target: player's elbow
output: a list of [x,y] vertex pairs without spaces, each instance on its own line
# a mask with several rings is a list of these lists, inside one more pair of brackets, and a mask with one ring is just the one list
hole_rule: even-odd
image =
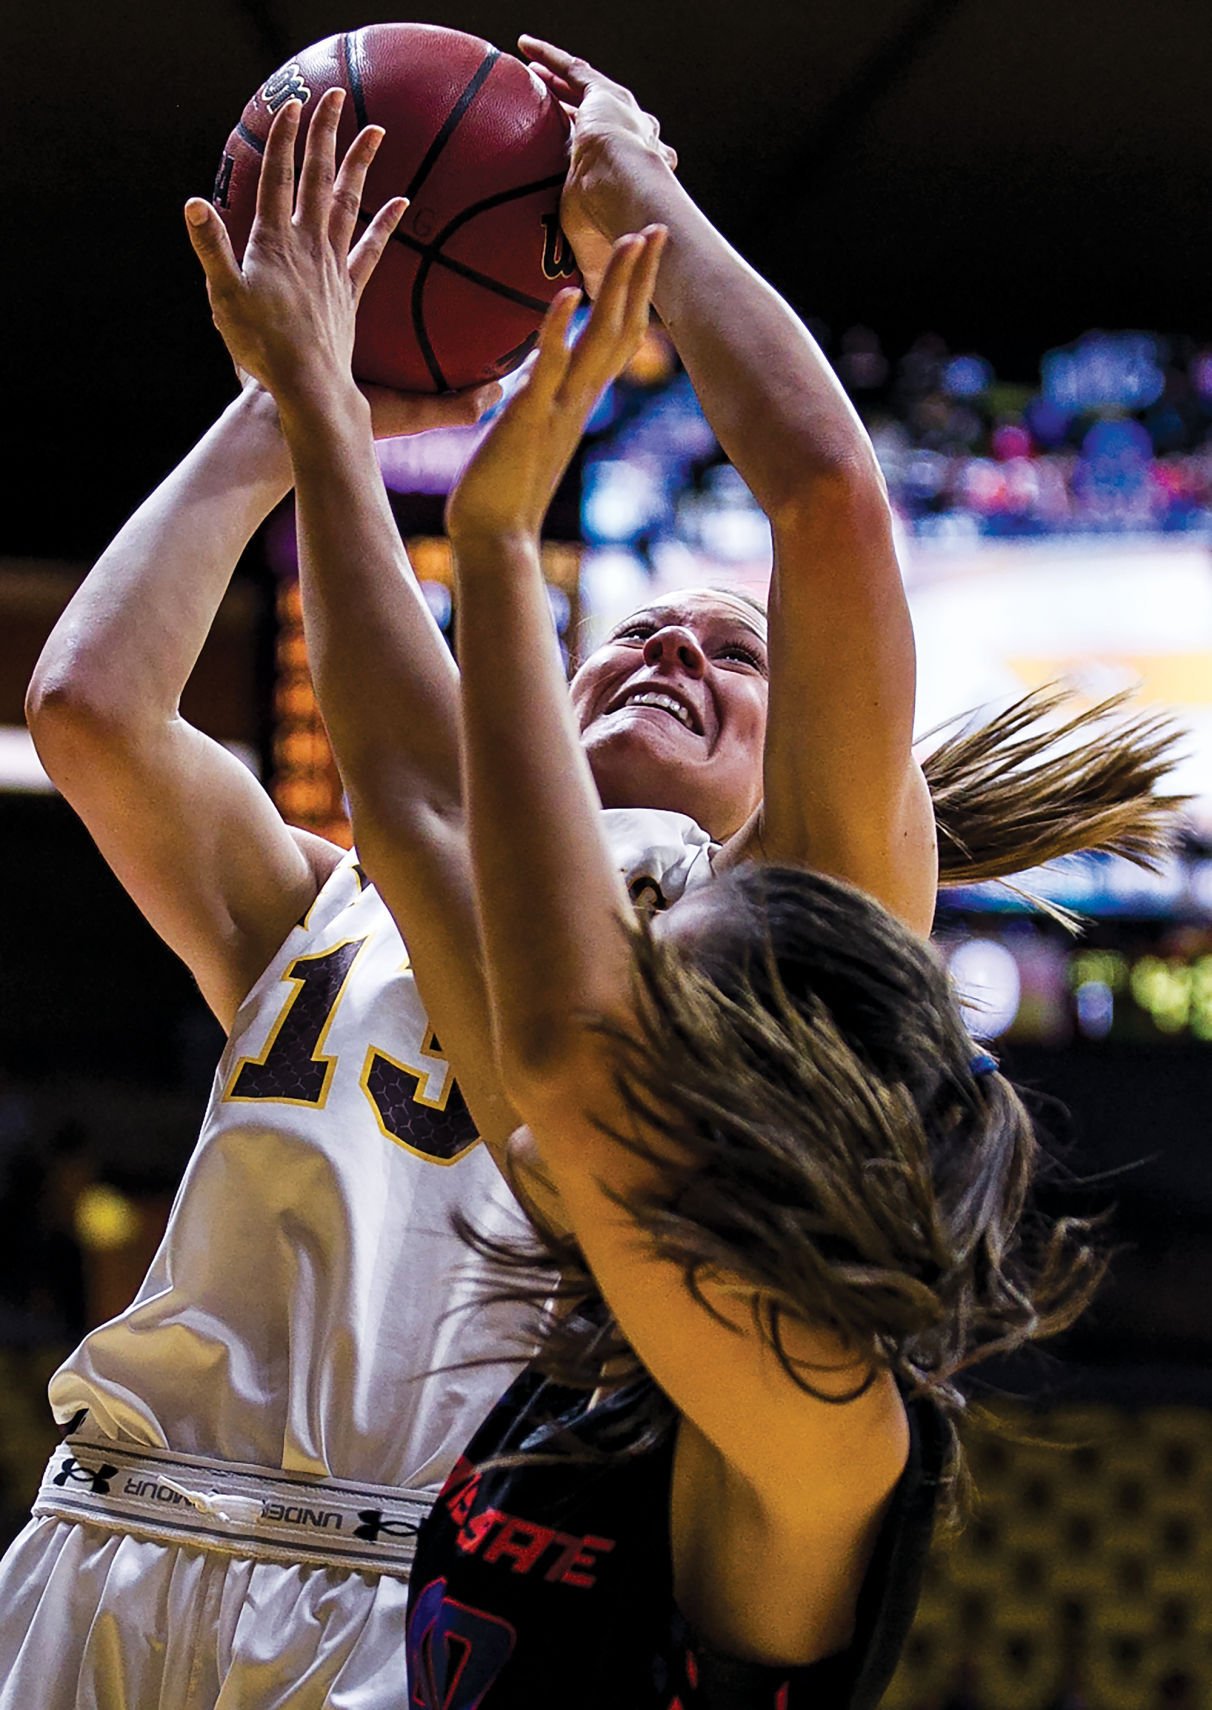
[[82,686],[71,673],[44,659],[38,665],[26,691],[24,710],[27,725],[38,747],[63,740],[73,729],[95,722],[97,710],[82,691]]
[[833,456],[815,458],[797,477],[787,483],[784,491],[770,508],[770,519],[775,541],[783,549],[827,537],[831,542],[851,540],[860,548],[876,546],[891,537],[892,514],[886,481],[869,443],[839,449]]
[[127,723],[120,702],[84,669],[74,669],[69,661],[43,656],[31,680],[25,698],[25,719],[43,766],[54,782],[92,756],[111,755],[123,740]]

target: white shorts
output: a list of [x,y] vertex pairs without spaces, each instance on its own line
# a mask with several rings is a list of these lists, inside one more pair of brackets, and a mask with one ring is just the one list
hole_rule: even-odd
[[[110,1445],[100,1494],[79,1473],[98,1467],[97,1457],[71,1442],[52,1457],[33,1517],[0,1563],[0,1710],[407,1710],[405,1663],[406,1570],[391,1560],[392,1540],[413,1525],[386,1525],[374,1492],[313,1483],[304,1508],[297,1500],[297,1480],[265,1479],[143,1450],[131,1455]],[[316,1533],[302,1546],[312,1560],[281,1561],[281,1537],[296,1514],[342,1515],[376,1519],[369,1543],[351,1544],[369,1559],[349,1566],[334,1553],[345,1543]],[[221,1518],[171,1498],[177,1489],[239,1491],[244,1506],[220,1495],[211,1506],[226,1510]],[[248,1521],[254,1498],[267,1509],[264,1539]]]

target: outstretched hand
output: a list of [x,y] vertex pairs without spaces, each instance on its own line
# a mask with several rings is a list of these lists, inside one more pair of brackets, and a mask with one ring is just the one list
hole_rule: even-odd
[[294,153],[301,109],[299,102],[287,102],[276,115],[267,140],[257,192],[256,214],[241,267],[235,258],[227,230],[213,205],[200,198],[190,199],[185,210],[191,241],[205,272],[213,317],[234,362],[282,401],[318,385],[331,385],[349,377],[357,306],[360,296],[407,204],[405,198],[394,198],[375,214],[362,238],[351,249],[367,170],[383,136],[381,127],[368,126],[358,134],[337,170],[334,143],[345,92],[333,88],[320,98],[309,128],[296,198]]
[[667,232],[660,226],[620,238],[613,246],[594,307],[582,336],[570,347],[566,337],[580,297],[576,289],[563,290],[553,302],[542,327],[534,365],[474,455],[448,501],[446,525],[456,548],[479,540],[537,540],[548,507],[604,387],[619,374],[639,346],[649,323],[651,299]]
[[570,165],[561,203],[561,224],[573,248],[588,294],[596,298],[614,240],[640,222],[628,192],[636,163],[647,161],[675,171],[677,153],[660,139],[659,120],[642,109],[632,93],[579,58],[537,37],[522,35],[518,45],[536,73],[562,105],[572,124]]

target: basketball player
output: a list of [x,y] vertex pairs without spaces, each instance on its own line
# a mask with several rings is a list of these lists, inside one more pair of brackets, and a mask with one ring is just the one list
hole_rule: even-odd
[[[7,1710],[165,1706],[396,1706],[402,1701],[404,1589],[419,1517],[512,1371],[523,1314],[509,1307],[468,1311],[483,1289],[451,1224],[456,1210],[498,1235],[514,1229],[514,1204],[488,1154],[513,1127],[490,1066],[483,998],[459,909],[470,919],[465,857],[457,863],[456,669],[396,543],[372,621],[363,620],[336,688],[330,635],[344,636],[357,584],[310,575],[308,471],[301,472],[305,591],[314,669],[352,780],[372,754],[402,847],[388,846],[352,782],[359,856],[286,826],[248,771],[179,716],[178,700],[246,540],[291,483],[291,466],[273,400],[254,382],[127,524],[78,591],[46,646],[29,692],[28,715],[43,761],[148,919],[188,964],[228,1036],[200,1137],[152,1270],[128,1311],[89,1335],[51,1382],[52,1406],[68,1437],[49,1464],[33,1520],[0,1567],[0,1706]],[[708,838],[666,815],[656,827],[623,813],[613,829],[622,864],[652,883],[705,859]],[[455,400],[374,398],[375,428],[391,433],[474,419],[493,395]],[[455,1031],[481,1029],[456,1087],[445,1047],[416,989],[415,962]],[[341,716],[349,678],[373,680],[374,721],[356,741]],[[344,166],[355,193],[377,142],[375,131],[362,135]],[[387,227],[378,223],[353,263],[367,271]],[[331,153],[336,114],[330,103],[314,129]],[[431,906],[410,912],[407,951],[397,924],[415,891]]]
[[912,1615],[961,1374],[980,1358],[1065,1326],[1088,1297],[1100,1264],[1071,1228],[1056,1226],[1033,1255],[1018,1228],[1036,1148],[1021,1101],[967,1036],[946,974],[924,943],[854,887],[795,866],[745,865],[673,903],[651,928],[626,928],[628,897],[615,872],[547,611],[538,544],[543,516],[597,398],[643,337],[664,231],[653,226],[614,245],[587,329],[571,353],[565,341],[577,294],[565,292],[547,316],[536,365],[478,449],[447,506],[458,597],[467,817],[498,1068],[557,1191],[574,1240],[548,1244],[582,1310],[550,1324],[547,1341],[477,1435],[422,1528],[409,1599],[410,1701],[426,1710],[565,1710],[873,1710],[889,1680]]
[[[277,399],[296,472],[305,595],[340,565],[340,585],[356,616],[356,629],[345,638],[348,681],[339,692],[348,720],[345,737],[334,721],[338,749],[347,756],[347,779],[358,771],[365,781],[352,791],[366,818],[391,813],[390,791],[375,792],[374,770],[358,759],[358,729],[370,749],[389,740],[380,732],[382,708],[371,705],[390,660],[376,651],[371,671],[353,649],[358,633],[373,621],[387,635],[395,585],[390,571],[398,552],[382,503],[369,445],[365,410],[352,390],[345,367],[352,343],[351,292],[341,294],[339,261],[345,238],[338,224],[336,240],[320,243],[307,233],[312,219],[331,237],[333,227],[322,196],[334,166],[318,163],[311,148],[335,121],[323,110],[313,118],[308,153],[314,172],[305,170],[293,216],[290,174],[284,170],[273,207],[266,203],[266,245],[256,256],[255,285],[235,267],[218,220],[201,208],[194,241],[206,268],[216,319],[233,355],[271,387]],[[611,791],[610,750],[630,739],[632,764],[642,770],[642,782],[633,784],[621,769],[614,775],[623,800],[657,799],[670,809],[692,802],[697,815],[722,838],[752,823],[761,789],[754,782],[761,738],[771,744],[763,716],[767,675],[763,627],[742,603],[717,596],[680,596],[676,611],[641,614],[621,627],[613,644],[588,663],[573,690],[581,737],[586,741],[600,794]],[[850,1468],[862,1491],[839,1479],[837,1491],[826,1486],[827,1507],[841,1514],[836,1536],[798,1536],[780,1522],[777,1547],[786,1555],[810,1541],[808,1556],[836,1564],[808,1621],[803,1621],[805,1588],[773,1617],[782,1627],[763,1631],[758,1646],[769,1645],[771,1668],[763,1672],[768,1698],[748,1701],[788,1705],[788,1691],[819,1693],[826,1682],[817,1671],[810,1680],[804,1671],[845,1640],[867,1555],[874,1550],[872,1583],[891,1588],[866,1610],[863,1643],[826,1670],[840,1705],[861,1679],[869,1695],[877,1693],[890,1668],[912,1604],[911,1578],[927,1529],[913,1477],[901,1477],[909,1456],[929,1454],[929,1423],[912,1428],[893,1386],[880,1381],[873,1424],[870,1407],[859,1406],[846,1423],[860,1430]],[[600,1502],[588,1528],[556,1524],[550,1514],[513,1506],[513,1491],[499,1501],[466,1463],[448,1487],[440,1518],[430,1522],[434,1548],[427,1554],[412,1619],[410,1691],[417,1702],[432,1708],[478,1702],[515,1636],[522,1665],[524,1633],[516,1618],[524,1591],[511,1577],[534,1569],[543,1540],[549,1538],[560,1547],[541,1569],[544,1585],[557,1558],[575,1591],[591,1590],[598,1569],[572,1556],[593,1553],[586,1533],[591,1531],[606,1553]],[[576,925],[577,906],[570,896],[581,869],[580,851],[593,836],[569,830],[551,841],[573,882],[566,885],[531,839],[526,839],[523,862],[508,885],[501,877],[494,899],[501,921],[512,915],[513,927],[507,929],[511,977],[529,984],[528,1001],[517,1006],[527,1017],[527,1041],[541,1061],[549,1018],[557,1056],[567,1032],[567,1020],[598,987],[582,953],[567,943]],[[977,1172],[999,1172],[1007,1143],[1016,1153],[1016,1169],[1030,1157],[1031,1141],[1018,1104],[1000,1081],[977,1112],[961,1110],[975,1081],[970,1051],[938,975],[930,984],[931,963],[889,919],[844,888],[820,882],[819,895],[833,903],[843,938],[874,943],[873,964],[863,974],[876,987],[881,960],[896,977],[882,980],[881,1009],[898,1010],[922,987],[929,995],[940,1060],[961,1087],[956,1113],[972,1119],[953,1130]],[[521,1674],[500,1682],[498,1702],[540,1706],[544,1690],[589,1704],[595,1684],[619,1689],[611,1703],[635,1703],[635,1652],[619,1644],[627,1667],[620,1677],[601,1648],[604,1631],[612,1645],[628,1633],[637,1598],[654,1592],[652,1608],[641,1605],[641,1616],[676,1623],[676,1613],[659,1581],[669,1562],[669,1544],[650,1532],[641,1536],[635,1559],[652,1569],[652,1578],[622,1588],[619,1602],[580,1611],[558,1600],[532,1605],[529,1653]],[[492,630],[491,611],[515,602],[523,592],[508,560],[512,552],[531,549],[538,518],[518,514],[557,438],[551,420],[545,417],[537,430],[511,442],[511,454],[502,457],[497,433],[496,511],[481,489],[475,506],[456,510],[455,540],[465,594],[469,573],[476,590],[476,631],[481,649]],[[495,642],[504,693],[492,721],[496,747],[483,734],[492,673],[481,660],[480,751],[485,769],[495,765],[506,788],[516,759],[516,741],[545,748],[548,729],[555,745],[561,723],[546,691],[543,627],[535,628],[533,605],[526,605],[527,628],[517,612],[502,618]],[[660,1707],[693,1702],[690,1673],[711,1667],[717,1688],[732,1664],[669,1651],[668,1631],[654,1636],[656,1661],[664,1663],[670,1688]],[[472,1459],[517,1448],[537,1421],[515,1397],[472,1445]],[[482,1584],[464,1594],[455,1563],[481,1547],[489,1577],[504,1575],[520,1595],[481,1603]],[[647,1479],[638,1499],[631,1485],[627,1513],[633,1515],[647,1507],[648,1520],[668,1510],[668,1456]],[[954,1346],[969,1306],[975,1276],[960,1263],[965,1303],[956,1300],[947,1309],[944,1359],[965,1360],[974,1350]],[[594,1153],[585,1136],[594,1129],[582,1088],[569,1102],[586,1114],[570,1125],[586,1155],[606,1164],[611,1181],[624,1181],[617,1158]],[[292,118],[284,114],[270,140],[265,166],[289,162]],[[569,959],[554,982],[559,992],[550,1016],[543,988],[543,958],[551,950]],[[744,1622],[723,1633],[723,1645],[752,1660],[754,1636]],[[1082,1259],[1076,1256],[1071,1299],[1052,1303],[1051,1322],[1058,1325],[1081,1294]],[[434,800],[428,835],[439,835],[457,815],[448,798]],[[561,752],[550,770],[569,784],[575,816],[577,764]],[[494,992],[498,1028],[507,1040],[514,1018],[501,987]],[[1160,817],[1137,794],[1129,817],[1157,832]],[[803,822],[792,816],[777,821],[767,812],[762,836],[773,841],[779,825],[789,825],[792,838]],[[1013,1189],[997,1206],[998,1228],[1009,1228],[1017,1212]],[[523,838],[502,837],[499,860],[515,864]],[[568,1169],[559,1184],[585,1205],[584,1182]],[[447,884],[456,865],[458,837],[450,837],[441,866]],[[870,721],[879,713],[880,700],[867,680],[861,695]],[[1010,1308],[997,1330],[1012,1339],[1024,1330]],[[726,1527],[707,1547],[726,1552],[738,1542]],[[660,1352],[642,1329],[649,1346],[642,1355],[646,1368],[659,1370]],[[735,907],[745,895],[745,882],[739,879],[721,897]],[[590,960],[603,952],[601,915],[591,937]],[[591,1244],[570,1203],[564,1210],[586,1248]],[[525,766],[519,764],[518,777],[530,803],[537,800]],[[419,883],[412,908],[420,908],[424,882],[399,874],[403,895],[409,883]],[[846,563],[860,582],[866,566],[858,549]],[[606,889],[600,898],[608,920],[620,894]],[[787,639],[785,657],[814,644],[797,636]],[[800,755],[800,790],[811,778],[811,756]],[[457,1015],[439,1025],[444,1038],[457,1039]],[[823,1352],[837,1365],[837,1349],[810,1344],[809,1359]],[[902,837],[902,856],[908,864],[915,859],[913,842]],[[701,1366],[716,1379],[719,1370],[714,1352]],[[567,1506],[570,1491],[564,1486],[554,1496],[556,1507]],[[487,837],[481,851],[487,872],[494,867]],[[333,648],[337,614],[320,646]],[[451,905],[447,920],[466,922],[465,912]],[[854,616],[859,623],[872,609],[860,599]],[[1138,788],[1150,769],[1145,757],[1135,775]],[[528,939],[536,952],[527,962],[519,940]],[[896,877],[893,850],[882,883]],[[807,572],[794,557],[779,570]],[[547,932],[549,906],[553,906],[561,919]],[[479,961],[475,939],[467,947],[466,961]],[[937,1383],[945,1393],[951,1373],[940,1369]],[[587,1062],[591,1085],[600,1086],[600,1072]],[[559,751],[554,747],[544,755],[543,777],[549,777],[548,761]],[[532,688],[536,699],[529,713],[520,710]],[[539,819],[551,810],[550,800],[539,798]],[[595,1206],[587,1223],[602,1222],[601,1206]],[[903,911],[911,891],[895,889]],[[383,847],[384,872],[388,871],[391,839]],[[333,691],[330,685],[325,703],[332,718]],[[898,1556],[904,1579],[890,1573]],[[910,765],[906,710],[905,765]],[[450,1538],[450,1518],[460,1534],[456,1543]],[[923,912],[916,921],[924,931],[930,914]],[[1105,822],[1100,828],[1111,838],[1118,834]],[[595,888],[592,869],[587,876],[591,897]],[[709,1572],[710,1555],[702,1556],[704,1575]],[[809,746],[802,736],[787,748]],[[961,1246],[971,1232],[955,1231]],[[862,729],[852,737],[861,753]],[[897,1048],[913,1050],[911,1036]],[[735,1089],[719,1093],[725,1103]],[[892,1530],[880,1529],[892,1515]],[[710,1639],[714,1623],[703,1623]],[[641,1656],[640,1668],[655,1658]],[[662,1067],[653,1065],[654,1083]]]
[[[508,1218],[475,1132],[499,1142],[513,1122],[488,1050],[486,1001],[478,987],[455,760],[453,669],[401,562],[369,448],[369,424],[346,387],[353,302],[392,213],[354,250],[332,207],[334,111],[314,119],[295,230],[315,267],[288,302],[271,267],[233,291],[216,215],[191,206],[216,316],[236,357],[275,388],[298,488],[305,608],[318,685],[353,804],[362,862],[286,830],[251,780],[178,718],[176,701],[242,544],[286,482],[278,420],[255,384],[117,538],[52,636],[31,692],[31,719],[45,761],[150,919],[185,956],[231,1038],[163,1251],[130,1312],[90,1337],[51,1386],[57,1416],[79,1429],[50,1467],[32,1525],[7,1559],[3,1583],[11,1648],[2,1706],[75,1703],[80,1678],[96,1703],[395,1704],[402,1686],[396,1647],[412,1533],[431,1495],[503,1378],[471,1363],[508,1348],[517,1317],[440,1315],[467,1291],[447,1225],[457,1206],[491,1236]],[[780,369],[767,400],[781,430],[814,411],[819,430],[801,421],[801,504],[768,487],[784,569],[817,576],[808,547],[852,573],[821,605],[817,640],[800,631],[811,590],[775,598],[770,666],[760,617],[730,596],[695,594],[638,619],[587,665],[575,691],[605,802],[666,809],[658,822],[623,815],[621,834],[643,858],[615,857],[668,900],[707,871],[708,838],[804,837],[806,855],[879,886],[883,841],[934,859],[908,746],[912,653],[878,475],[857,423],[810,342],[770,291],[731,256],[742,349],[722,356],[720,383],[743,376],[751,406],[767,386],[747,344],[755,317],[804,371],[799,406]],[[849,679],[827,660],[855,728],[830,715],[810,680],[814,649],[844,650],[843,606],[859,629],[879,629],[851,648]],[[317,387],[294,391],[258,359],[257,340],[277,327],[288,370],[300,351],[346,353]],[[290,105],[265,156],[265,210],[290,226]],[[929,917],[923,884],[887,863],[887,901],[920,924]],[[803,759],[805,716],[845,749],[847,766]],[[362,135],[334,182],[355,197],[375,133]],[[430,1004],[423,1011],[385,903],[403,925]],[[886,819],[835,836],[820,829],[835,813],[877,815]],[[1148,823],[1146,765],[1122,814]],[[238,305],[254,317],[251,348],[228,312]],[[759,812],[768,668],[772,713]],[[460,1105],[443,1050],[456,1062],[471,1116]],[[683,338],[717,310],[701,298]],[[716,409],[711,374],[696,378]]]

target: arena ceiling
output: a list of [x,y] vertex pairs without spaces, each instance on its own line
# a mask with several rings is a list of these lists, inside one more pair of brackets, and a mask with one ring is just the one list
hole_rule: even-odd
[[[1091,326],[1144,326],[1212,335],[1212,14],[1202,0],[623,0],[593,7],[564,0],[429,0],[423,16],[510,44],[522,27],[567,43],[634,87],[681,152],[683,177],[714,218],[805,312],[838,326],[863,319],[896,342],[928,328],[992,354],[1005,371],[1027,371],[1039,350]],[[380,5],[338,6],[334,0],[35,0],[6,15],[4,223],[10,495],[0,552],[88,556],[199,428],[230,386],[179,217],[185,195],[208,188],[222,141],[250,92],[294,49],[340,29],[399,15]]]

